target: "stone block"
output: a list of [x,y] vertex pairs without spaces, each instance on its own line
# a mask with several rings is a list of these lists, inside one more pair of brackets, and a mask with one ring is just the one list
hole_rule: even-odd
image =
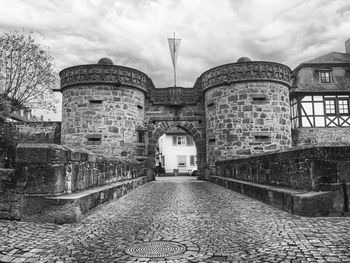
[[237,155],[251,155],[251,149],[240,149],[236,151]]
[[260,125],[263,126],[264,124],[264,119],[261,119],[257,118],[256,120],[255,118],[255,123],[256,125]]
[[0,192],[4,189],[6,189],[14,181],[15,175],[15,170],[13,169],[8,169],[0,168]]
[[67,157],[65,149],[61,146],[56,144],[32,144],[22,143],[17,145],[16,152],[16,163],[64,163],[67,161]]
[[41,164],[35,163],[33,164],[16,164],[16,182],[18,190],[27,194],[55,195],[63,193],[65,189],[65,164]]
[[252,111],[253,107],[252,105],[244,105],[243,107],[242,105],[242,110],[245,111]]
[[87,154],[87,161],[90,162],[96,162],[98,158],[97,159],[97,155],[93,154]]
[[339,161],[337,165],[337,169],[338,173],[339,181],[343,183],[350,183],[350,172],[349,174],[350,168],[350,162],[348,161]]
[[0,219],[11,219],[11,217],[10,212],[4,211],[0,211]]
[[82,153],[78,151],[74,150],[69,150],[67,154],[68,154],[68,161],[80,162],[82,158]]
[[319,216],[340,215],[344,210],[344,204],[343,193],[341,189],[335,191],[321,192],[310,192],[303,194],[293,196],[293,213],[306,216]]
[[238,96],[236,95],[232,95],[228,97],[228,101],[232,102],[236,102],[238,100]]
[[114,126],[109,126],[108,128],[109,132],[116,133],[120,132],[119,131],[118,127]]
[[10,205],[7,201],[6,203],[2,201],[0,201],[0,211],[9,211],[10,209]]

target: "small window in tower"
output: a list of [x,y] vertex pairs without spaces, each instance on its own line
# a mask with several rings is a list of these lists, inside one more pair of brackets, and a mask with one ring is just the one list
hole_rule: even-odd
[[103,102],[103,100],[101,99],[90,99],[89,102],[93,104],[102,104]]
[[271,138],[269,136],[263,135],[257,135],[255,136],[254,136],[256,140],[262,141],[264,140],[268,140]]
[[209,107],[213,107],[214,106],[214,102],[210,102],[212,103],[208,103],[207,105],[208,109]]
[[143,109],[143,106],[139,105],[137,105],[138,110],[139,109]]
[[100,134],[88,134],[87,136],[86,134],[87,144],[95,145],[96,144],[101,144],[102,140],[102,135]]
[[145,141],[145,134],[144,130],[140,130],[136,132],[138,132],[138,143],[144,143]]
[[258,132],[254,134],[254,137],[256,141],[261,142],[266,142],[271,140],[271,134],[270,134],[267,132]]
[[215,138],[211,138],[207,141],[209,141],[209,143],[215,143],[216,139],[215,141]]
[[263,94],[253,94],[252,97],[252,104],[264,104],[268,102],[267,96]]

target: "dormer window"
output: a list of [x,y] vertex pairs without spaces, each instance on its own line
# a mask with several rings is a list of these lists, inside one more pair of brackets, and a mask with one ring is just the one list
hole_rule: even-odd
[[331,83],[332,81],[332,70],[327,68],[328,69],[320,69],[318,70],[319,78],[319,82],[322,83]]
[[331,81],[331,75],[330,77],[331,73],[329,72],[320,72],[320,82],[323,83],[330,83]]

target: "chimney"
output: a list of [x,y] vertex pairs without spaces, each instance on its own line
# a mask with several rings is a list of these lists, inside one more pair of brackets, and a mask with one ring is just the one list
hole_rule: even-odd
[[350,54],[350,39],[348,39],[345,43],[345,48],[346,54]]

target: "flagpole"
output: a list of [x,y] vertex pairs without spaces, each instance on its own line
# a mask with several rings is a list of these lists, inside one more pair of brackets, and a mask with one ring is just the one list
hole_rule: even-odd
[[[174,64],[174,87],[176,87],[176,64]],[[174,33],[174,38],[173,47],[174,55],[176,50],[175,41],[175,31]]]
[[175,32],[173,34],[173,38],[168,38],[168,41],[170,53],[172,60],[173,64],[174,76],[174,87],[176,87],[176,62],[179,49],[179,47],[181,39],[176,39]]

